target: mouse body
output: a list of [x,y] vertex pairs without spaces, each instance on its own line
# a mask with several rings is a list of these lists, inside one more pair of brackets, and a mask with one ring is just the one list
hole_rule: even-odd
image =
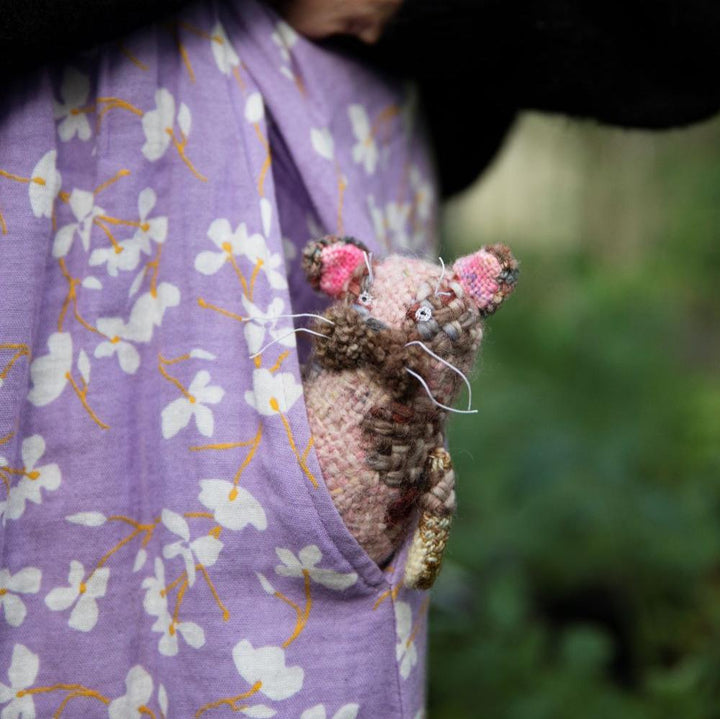
[[[395,254],[378,261],[358,240],[330,236],[310,243],[304,250],[303,264],[310,283],[336,300],[314,323],[313,352],[304,377],[305,400],[318,458],[329,492],[348,530],[377,565],[385,566],[412,527],[417,527],[406,570],[405,583],[411,586],[429,586],[437,573],[455,503],[453,464],[445,449],[445,421],[474,364],[482,338],[484,318],[495,310],[515,287],[518,266],[510,251],[502,245],[489,246],[456,261],[451,267]],[[430,544],[436,558],[429,563],[423,546]],[[412,565],[417,564],[415,576],[407,575]]]

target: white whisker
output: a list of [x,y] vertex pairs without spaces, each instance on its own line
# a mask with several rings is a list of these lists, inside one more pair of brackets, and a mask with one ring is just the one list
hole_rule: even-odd
[[405,346],[412,345],[419,345],[425,351],[437,360],[461,376],[468,390],[468,410],[470,410],[472,403],[472,392],[471,385],[465,374],[456,367],[435,353],[430,349],[421,341],[412,341],[405,344]]
[[441,283],[445,275],[446,271],[445,264],[441,256],[437,259],[439,259],[442,269],[441,275],[436,284],[434,294],[436,296],[445,295],[449,295],[453,293],[449,292],[438,292]]
[[324,322],[334,325],[335,323],[331,320],[318,314],[308,313],[298,313],[294,314],[282,314],[270,316],[260,316],[243,318],[242,322],[255,321],[270,321],[275,319],[284,318],[307,317],[312,317]]
[[321,337],[327,337],[321,333],[305,328],[296,328],[296,329],[284,335],[275,339],[271,342],[267,344],[263,347],[257,352],[249,356],[250,359],[253,359],[261,354],[267,349],[274,344],[285,339],[298,332],[304,332],[315,335]]
[[370,284],[374,283],[374,279],[371,262],[372,258],[372,252],[368,253],[369,252],[363,252],[365,262],[368,272]]
[[447,411],[462,414],[473,414],[478,412],[478,410],[459,410],[445,405],[437,401],[432,394],[430,389],[424,379],[420,375],[409,368],[405,367],[406,371],[417,379],[423,386],[432,402],[437,406]]

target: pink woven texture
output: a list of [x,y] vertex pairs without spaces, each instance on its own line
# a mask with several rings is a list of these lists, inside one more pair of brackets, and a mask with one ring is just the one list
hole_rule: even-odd
[[321,255],[323,267],[323,271],[320,283],[320,289],[330,296],[335,298],[339,297],[346,289],[350,278],[357,267],[364,263],[363,251],[355,245],[337,243],[323,248]]
[[[373,560],[381,565],[388,562],[410,528],[420,522],[412,552],[416,586],[430,586],[438,570],[455,504],[454,479],[450,460],[444,449],[446,410],[440,405],[451,406],[464,384],[459,372],[470,373],[481,341],[483,317],[493,311],[514,288],[518,265],[504,246],[488,247],[459,260],[445,271],[437,264],[396,255],[374,262],[369,272],[362,249],[351,240],[324,238],[305,249],[305,266],[310,280],[337,300],[323,315],[332,322],[317,322],[313,328],[322,335],[314,340],[314,352],[305,377],[306,404],[318,459],[331,496],[348,529]],[[428,385],[424,388],[417,375]]]

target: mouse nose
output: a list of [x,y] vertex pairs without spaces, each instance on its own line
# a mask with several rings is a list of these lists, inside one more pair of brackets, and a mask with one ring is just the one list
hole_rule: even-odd
[[374,331],[379,331],[387,329],[387,325],[381,321],[373,317],[368,317],[365,321],[367,326],[368,326]]

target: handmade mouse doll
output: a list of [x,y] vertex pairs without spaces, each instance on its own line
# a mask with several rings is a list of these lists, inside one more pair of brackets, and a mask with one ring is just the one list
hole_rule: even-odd
[[382,566],[391,557],[414,522],[417,526],[405,568],[404,584],[414,588],[429,588],[437,575],[455,506],[454,477],[450,458],[445,448],[445,422],[448,411],[473,412],[449,407],[464,384],[471,390],[465,375],[472,369],[481,340],[483,318],[494,312],[515,286],[518,264],[506,247],[494,244],[457,260],[451,268],[396,254],[377,261],[358,240],[330,236],[307,244],[302,262],[310,283],[336,300],[314,324],[314,347],[304,383],[307,409],[319,461],[327,486],[347,527],[371,558]]

